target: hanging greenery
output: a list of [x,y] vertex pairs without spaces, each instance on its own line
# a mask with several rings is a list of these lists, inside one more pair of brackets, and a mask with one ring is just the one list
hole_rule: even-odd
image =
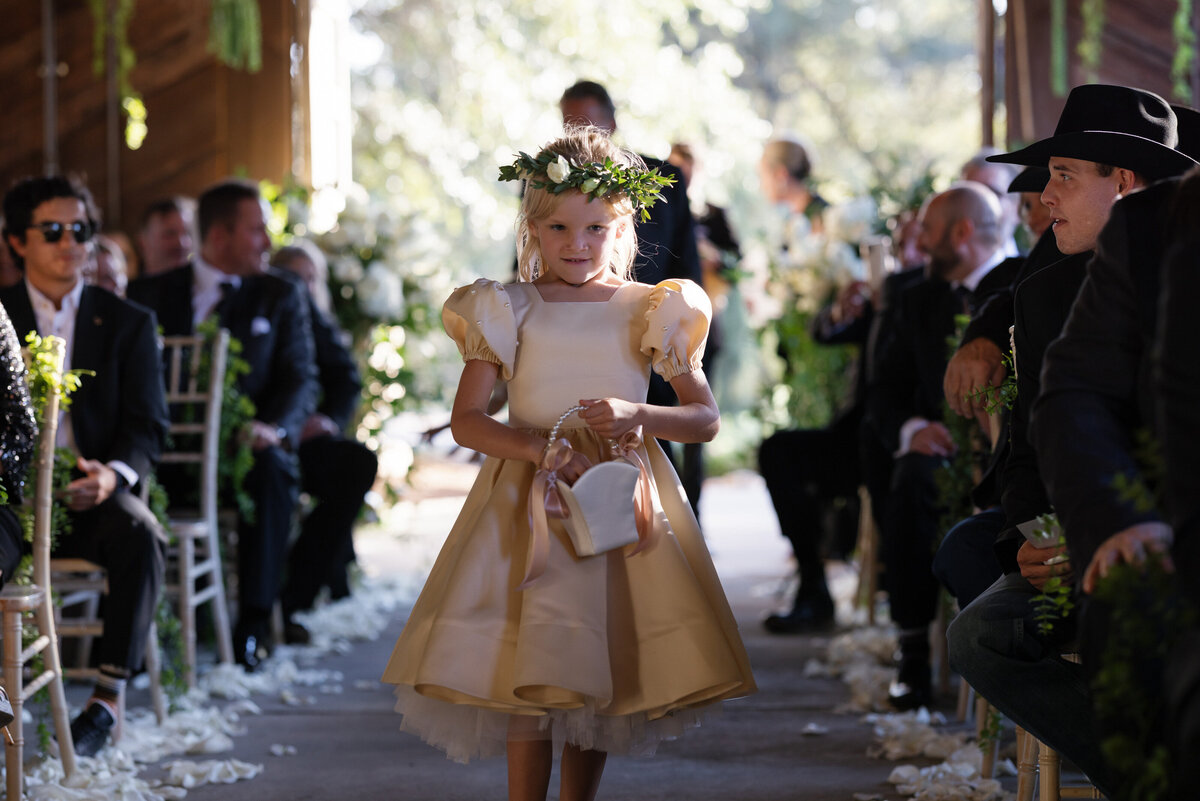
[[108,66],[108,43],[111,35],[116,51],[116,79],[120,103],[126,117],[125,141],[128,148],[134,151],[140,147],[148,131],[146,123],[146,109],[141,97],[133,88],[129,78],[131,72],[136,63],[136,55],[128,41],[128,25],[133,13],[135,0],[89,0],[89,8],[94,19],[93,42],[93,74],[99,78],[105,78]]
[[1106,20],[1105,0],[1082,0],[1081,11],[1083,29],[1081,38],[1077,46],[1077,53],[1088,82],[1097,82],[1102,52],[1102,36]]
[[1178,5],[1173,21],[1173,31],[1176,49],[1172,62],[1171,74],[1173,85],[1173,93],[1178,100],[1190,102],[1192,98],[1192,88],[1189,82],[1191,67],[1196,55],[1196,36],[1192,26],[1193,8],[1192,0],[1178,0]]
[[1068,93],[1068,41],[1066,0],[1051,0],[1051,87],[1055,96],[1062,97]]
[[262,65],[262,39],[261,20],[257,0],[212,0],[210,24],[209,49],[221,62],[236,69],[243,69],[252,73],[259,71]]

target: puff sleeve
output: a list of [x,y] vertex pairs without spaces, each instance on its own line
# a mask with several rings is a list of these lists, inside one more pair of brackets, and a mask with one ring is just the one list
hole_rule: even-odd
[[710,301],[703,289],[690,280],[674,279],[661,282],[651,290],[645,315],[647,326],[641,342],[640,351],[651,358],[652,369],[665,380],[700,369],[712,312]]
[[456,289],[443,306],[442,319],[446,332],[455,342],[465,361],[476,359],[500,365],[500,378],[507,381],[511,379],[516,354],[517,340],[516,320],[507,291],[500,282],[479,278],[473,283]]

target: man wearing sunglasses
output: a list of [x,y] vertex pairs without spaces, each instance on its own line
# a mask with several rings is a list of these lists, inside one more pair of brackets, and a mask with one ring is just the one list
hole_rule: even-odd
[[30,331],[62,337],[66,343],[66,369],[89,371],[60,421],[57,445],[75,452],[74,475],[60,499],[69,511],[72,530],[58,541],[55,556],[84,558],[103,566],[109,575],[104,629],[96,650],[100,674],[88,704],[71,726],[77,754],[91,757],[119,730],[121,698],[127,678],[140,667],[163,576],[165,538],[152,513],[133,490],[153,471],[163,448],[167,416],[154,314],[81,280],[97,222],[89,191],[75,182],[58,176],[19,180],[4,197],[5,240],[25,280],[0,292],[0,299],[21,339]]

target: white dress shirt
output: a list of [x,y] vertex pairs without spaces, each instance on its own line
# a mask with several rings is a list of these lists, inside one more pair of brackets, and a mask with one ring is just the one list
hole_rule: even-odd
[[229,284],[235,289],[239,287],[241,280],[240,276],[230,275],[221,271],[204,261],[201,257],[197,255],[193,264],[194,281],[192,289],[193,329],[201,323],[215,311],[223,296],[221,284]]

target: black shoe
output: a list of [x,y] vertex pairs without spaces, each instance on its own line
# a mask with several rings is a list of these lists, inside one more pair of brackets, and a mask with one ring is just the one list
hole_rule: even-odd
[[289,645],[308,645],[311,641],[311,635],[308,629],[303,625],[292,620],[288,620],[284,623],[283,630],[284,642]]
[[900,661],[896,680],[889,687],[888,702],[897,711],[910,711],[922,707],[931,708],[933,703],[930,660],[928,641],[924,636],[913,639],[902,635],[900,646]]
[[260,623],[245,625],[239,622],[234,634],[234,651],[235,661],[244,667],[247,672],[251,673],[256,672],[270,655],[271,650],[266,623]]
[[796,634],[831,630],[834,625],[834,605],[830,598],[826,597],[822,599],[798,601],[792,611],[785,615],[774,614],[767,617],[763,624],[768,632],[776,634]]
[[3,687],[0,687],[0,728],[6,727],[14,719],[14,715],[12,707],[6,692]]
[[92,757],[105,746],[116,722],[112,714],[104,704],[92,702],[72,723],[70,728],[76,756]]

